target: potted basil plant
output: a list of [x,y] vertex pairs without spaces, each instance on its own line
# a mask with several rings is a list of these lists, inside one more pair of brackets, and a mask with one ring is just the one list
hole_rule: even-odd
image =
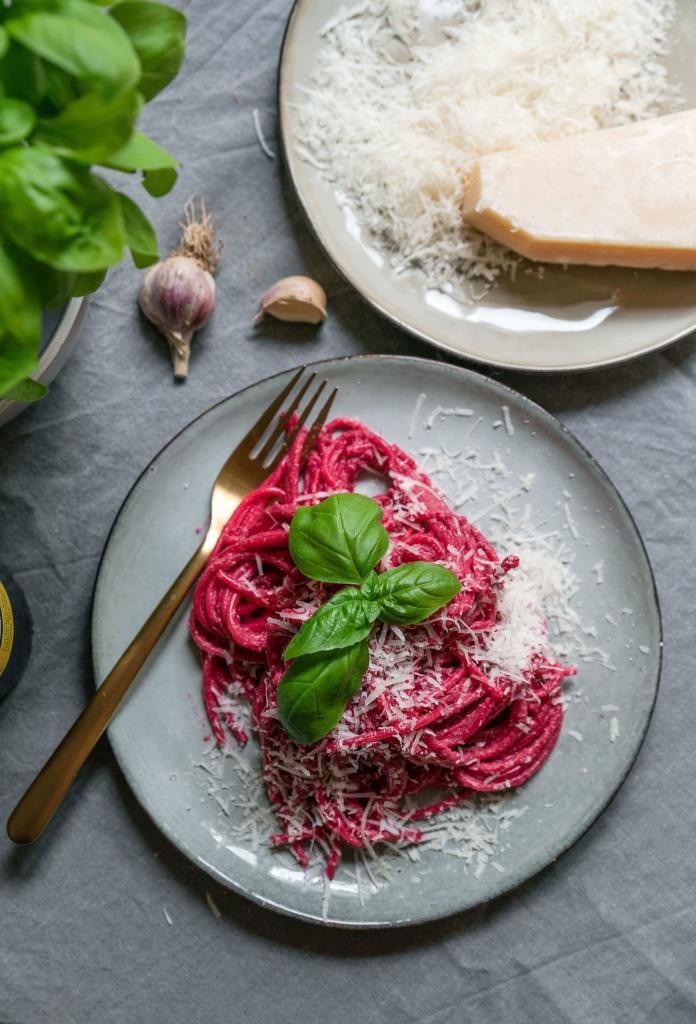
[[182,13],[152,0],[125,0],[107,5],[87,0],[7,0],[0,7],[0,397],[28,402],[42,396],[46,389],[30,378],[37,365],[43,309],[64,304],[72,297],[87,295],[98,287],[109,268],[121,260],[127,247],[139,268],[159,260],[155,231],[137,204],[107,181],[95,168],[140,175],[149,195],[160,196],[171,190],[177,175],[175,158],[135,127],[142,108],[176,76],[184,56],[186,21]]

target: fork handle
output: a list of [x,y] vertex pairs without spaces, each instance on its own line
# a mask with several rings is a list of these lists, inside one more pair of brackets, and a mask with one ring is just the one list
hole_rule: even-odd
[[31,843],[38,839],[62,802],[82,766],[102,735],[149,655],[185,598],[204,565],[216,538],[212,529],[142,627],[22,797],[7,822],[7,834],[12,841],[22,845]]

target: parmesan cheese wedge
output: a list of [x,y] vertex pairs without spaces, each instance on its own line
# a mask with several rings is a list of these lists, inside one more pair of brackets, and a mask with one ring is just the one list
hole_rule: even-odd
[[696,109],[522,149],[485,155],[474,165],[464,201],[463,220],[531,260],[568,264],[615,265],[672,270],[696,270]]

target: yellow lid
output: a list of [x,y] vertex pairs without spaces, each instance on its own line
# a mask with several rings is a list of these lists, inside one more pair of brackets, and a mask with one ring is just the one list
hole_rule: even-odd
[[8,593],[0,581],[0,676],[2,675],[9,661],[13,646],[14,640],[14,621],[12,609]]

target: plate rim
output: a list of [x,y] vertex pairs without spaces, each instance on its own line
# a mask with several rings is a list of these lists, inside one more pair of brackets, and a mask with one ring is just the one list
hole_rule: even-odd
[[691,335],[696,333],[696,318],[692,325],[679,330],[667,338],[618,356],[587,362],[570,363],[561,367],[542,366],[502,359],[486,358],[466,352],[407,323],[395,312],[388,308],[370,292],[359,286],[348,269],[338,261],[338,256],[332,252],[324,237],[319,224],[305,201],[288,155],[290,130],[287,120],[284,94],[289,85],[285,80],[284,67],[291,34],[302,7],[312,0],[293,0],[283,33],[276,77],[276,99],[278,111],[281,165],[297,203],[314,238],[333,270],[377,313],[411,336],[459,360],[465,360],[481,367],[490,367],[523,373],[553,375],[590,372],[620,365],[660,351]]
[[[158,820],[156,809],[151,807],[129,768],[127,759],[112,738],[110,726],[107,734],[113,754],[134,798],[158,831],[192,863],[226,888],[264,908],[307,923],[356,931],[413,927],[469,912],[477,907],[504,898],[540,875],[584,838],[604,814],[629,776],[643,747],[654,713],[661,684],[664,654],[664,632],[661,605],[654,571],[647,548],[632,512],[616,486],[597,459],[563,422],[532,399],[506,384],[466,367],[428,358],[395,354],[364,353],[324,359],[289,367],[250,383],[215,402],[192,418],[166,441],[137,476],[120,503],[105,539],[96,570],[91,596],[90,625],[90,653],[93,666],[96,631],[95,601],[102,570],[111,541],[126,506],[144,478],[148,477],[150,469],[175,442],[198,421],[219,407],[256,387],[297,371],[300,367],[314,371],[319,367],[354,362],[390,361],[439,368],[467,378],[513,395],[545,420],[589,462],[625,515],[647,566],[659,637],[654,692],[645,722],[632,757],[614,787],[588,823],[551,858],[524,878],[504,887],[494,896],[474,904],[400,920],[357,921],[323,917],[278,903],[239,883],[197,854],[179,834]],[[99,683],[93,679],[95,690]]]

